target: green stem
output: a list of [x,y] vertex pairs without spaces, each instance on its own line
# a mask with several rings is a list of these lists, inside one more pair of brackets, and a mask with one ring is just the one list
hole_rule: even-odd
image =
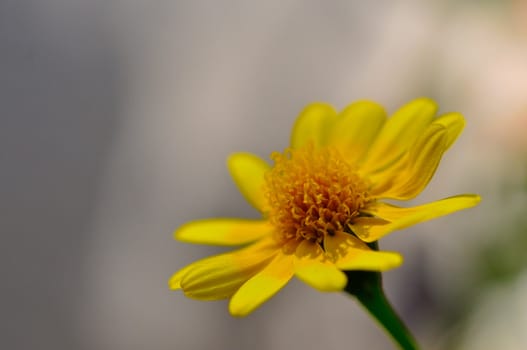
[[[382,277],[380,272],[362,271],[345,271],[348,278],[348,283],[345,289],[346,292],[356,297],[359,301],[384,328],[392,337],[402,350],[417,350],[418,348],[416,341],[411,334],[388,301],[382,287]],[[370,246],[377,251],[377,245],[374,244]]]

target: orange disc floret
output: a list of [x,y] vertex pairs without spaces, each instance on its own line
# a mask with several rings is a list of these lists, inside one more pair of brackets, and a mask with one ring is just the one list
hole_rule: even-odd
[[312,145],[298,149],[286,149],[283,153],[275,152],[270,156],[275,163],[273,168],[265,174],[265,193],[268,203],[268,218],[275,227],[278,239],[282,241],[295,240],[308,240],[314,242],[321,243],[326,235],[333,235],[337,232],[343,232],[347,230],[349,225],[369,200],[366,182],[360,178],[353,166],[344,159],[336,148],[328,147],[316,151]]

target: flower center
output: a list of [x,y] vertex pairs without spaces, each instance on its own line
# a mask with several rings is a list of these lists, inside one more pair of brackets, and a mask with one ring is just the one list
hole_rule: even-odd
[[275,163],[274,167],[265,175],[265,191],[269,207],[268,212],[270,222],[275,226],[278,239],[283,242],[304,239],[321,244],[325,236],[348,230],[348,226],[368,201],[367,185],[365,181],[361,179],[355,170],[341,155],[336,148],[327,147],[317,151],[312,145],[297,150],[286,149],[284,153],[274,152],[271,156]]

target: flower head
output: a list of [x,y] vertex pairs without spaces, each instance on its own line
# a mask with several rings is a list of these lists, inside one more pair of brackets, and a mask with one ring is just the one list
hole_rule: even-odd
[[246,245],[238,250],[197,261],[179,270],[169,281],[171,289],[182,289],[187,296],[203,300],[230,299],[229,310],[235,316],[247,315],[277,292],[294,276],[320,291],[342,291],[348,282],[345,270],[384,271],[399,266],[403,260],[399,253],[373,250],[367,245],[396,230],[476,205],[480,199],[478,195],[459,195],[419,206],[405,208],[386,203],[385,199],[408,200],[418,195],[430,181],[444,153],[452,144],[463,129],[464,119],[459,113],[449,113],[436,118],[437,105],[432,101],[424,98],[409,102],[388,119],[382,106],[368,101],[358,101],[338,113],[329,105],[318,103],[307,106],[297,120],[292,131],[290,147],[281,153],[276,152],[271,155],[274,166],[249,153],[232,154],[227,161],[230,173],[243,195],[262,215],[262,220],[226,219],[207,219],[188,223],[175,231],[176,238],[185,242],[224,245]]

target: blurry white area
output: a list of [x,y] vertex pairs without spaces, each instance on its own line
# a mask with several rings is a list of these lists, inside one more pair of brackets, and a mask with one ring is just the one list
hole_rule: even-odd
[[[295,281],[246,320],[231,319],[225,302],[207,303],[193,301],[167,289],[167,280],[176,269],[219,250],[173,242],[171,231],[188,220],[216,216],[256,217],[230,180],[225,165],[226,156],[233,151],[250,151],[267,158],[271,151],[286,148],[291,126],[298,112],[310,101],[327,101],[339,109],[363,97],[381,102],[391,113],[402,104],[425,94],[439,101],[442,112],[455,110],[465,113],[468,128],[446,157],[431,185],[414,203],[420,203],[464,192],[481,193],[484,199],[481,207],[389,236],[381,242],[382,248],[401,251],[407,260],[403,267],[385,274],[387,291],[426,348],[432,348],[441,330],[433,329],[434,318],[420,319],[412,313],[424,306],[418,303],[417,273],[433,268],[432,282],[440,293],[464,282],[463,268],[470,251],[467,246],[491,221],[504,220],[502,203],[510,214],[522,206],[500,202],[500,176],[508,176],[514,167],[516,154],[525,151],[523,132],[511,132],[525,127],[527,80],[525,27],[509,27],[506,20],[472,9],[454,10],[445,2],[274,1],[258,2],[230,1],[135,1],[83,2],[51,0],[32,6],[55,36],[76,48],[70,60],[82,60],[93,45],[80,45],[66,28],[88,27],[82,39],[108,42],[117,53],[120,73],[119,110],[118,128],[98,183],[95,213],[89,229],[81,234],[85,238],[81,284],[70,288],[81,301],[75,305],[77,337],[87,349],[290,349],[393,348],[388,338],[357,304],[340,294],[321,294]],[[434,263],[423,267],[423,254]]]
[[525,301],[525,295],[527,295],[527,273],[524,273],[515,279],[508,282],[487,290],[480,296],[474,306],[474,313],[470,316],[466,326],[465,334],[459,345],[459,349],[468,350],[491,349],[515,350],[524,348],[527,343],[527,334],[524,327],[527,323],[527,304]]
[[461,111],[468,117],[466,129],[452,152],[448,155],[438,171],[438,179],[447,172],[448,182],[457,188],[456,192],[473,192],[481,194],[483,199],[478,209],[455,215],[455,220],[445,219],[447,225],[441,234],[431,235],[429,258],[434,261],[430,282],[434,285],[433,292],[448,298],[456,298],[458,292],[473,283],[474,270],[480,268],[469,262],[481,247],[488,245],[490,240],[496,240],[496,234],[503,236],[516,218],[524,214],[527,203],[526,191],[503,191],[507,188],[521,188],[527,176],[525,157],[527,153],[527,140],[524,135],[527,125],[527,27],[515,24],[525,24],[527,20],[527,8],[524,1],[517,1],[509,8],[501,8],[497,13],[486,8],[463,7],[444,23],[445,30],[439,42],[437,76],[439,99],[446,101],[456,110]]

